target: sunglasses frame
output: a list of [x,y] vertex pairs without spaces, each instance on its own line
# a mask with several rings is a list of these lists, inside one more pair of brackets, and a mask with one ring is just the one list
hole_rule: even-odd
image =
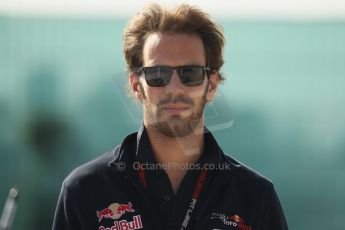
[[[144,76],[147,84],[152,87],[163,87],[169,84],[170,81],[173,74],[173,70],[176,70],[180,80],[181,84],[182,84],[189,87],[198,86],[202,85],[204,81],[205,77],[205,73],[207,77],[208,80],[210,77],[210,76],[214,71],[211,67],[195,65],[172,66],[165,66],[161,65],[159,66],[154,66],[144,67],[140,67],[135,70],[135,73],[137,77],[140,77],[141,73],[144,73]],[[164,84],[160,85],[155,85],[149,84],[149,83],[146,77],[146,71],[153,68],[158,68],[158,72],[159,70],[159,68],[169,68],[167,69],[172,70],[171,73],[171,74],[168,79],[164,79]],[[191,68],[189,67],[195,68],[202,69],[203,73],[203,78],[200,84],[192,85],[194,84],[189,85],[184,83],[183,80],[183,74],[181,77],[181,70],[183,70],[185,68]]]

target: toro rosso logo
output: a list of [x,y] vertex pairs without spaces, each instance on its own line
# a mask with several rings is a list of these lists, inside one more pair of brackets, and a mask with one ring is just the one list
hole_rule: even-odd
[[116,220],[120,218],[121,216],[127,212],[132,212],[136,211],[132,208],[132,206],[131,202],[126,203],[128,204],[113,203],[108,206],[109,207],[102,209],[104,210],[98,211],[97,210],[96,214],[100,223],[103,218],[110,218]]
[[220,213],[212,213],[211,220],[214,219],[220,219],[223,223],[224,225],[232,227],[238,230],[253,230],[253,228],[249,225],[246,224],[243,218],[238,215],[227,215]]
[[235,215],[231,216],[230,214],[229,218],[234,221],[238,224],[238,228],[241,230],[252,230],[252,227],[248,225],[246,225],[244,219],[242,219],[239,215]]

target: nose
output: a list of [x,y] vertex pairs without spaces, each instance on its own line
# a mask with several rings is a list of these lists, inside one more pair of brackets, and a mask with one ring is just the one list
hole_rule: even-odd
[[166,88],[166,93],[170,95],[182,95],[184,91],[183,92],[183,87],[184,87],[180,80],[178,75],[176,71],[177,70],[174,70],[170,80],[168,84],[167,84],[165,88]]

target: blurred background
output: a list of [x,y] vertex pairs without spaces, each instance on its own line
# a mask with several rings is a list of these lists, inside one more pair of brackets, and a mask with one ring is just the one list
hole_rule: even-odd
[[[227,40],[223,73],[227,79],[220,88],[215,102],[209,105],[205,115],[208,126],[213,132],[224,151],[253,168],[273,181],[284,208],[290,229],[345,230],[345,52],[345,2],[340,0],[248,1],[216,1],[183,1],[197,5],[209,13],[224,29]],[[146,1],[76,0],[69,1],[19,0],[0,0],[0,213],[4,205],[10,188],[14,186],[19,190],[19,204],[12,229],[50,229],[61,183],[72,169],[115,147],[127,134],[137,131],[141,118],[140,106],[132,102],[125,92],[126,75],[124,59],[122,53],[122,33],[128,19],[141,9]],[[170,6],[182,1],[162,1]]]

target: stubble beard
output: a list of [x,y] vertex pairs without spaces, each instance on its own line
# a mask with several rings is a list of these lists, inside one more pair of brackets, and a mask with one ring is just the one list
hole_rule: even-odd
[[[206,87],[202,95],[201,100],[196,106],[196,110],[190,115],[186,117],[182,117],[181,115],[174,115],[168,118],[162,116],[163,111],[157,108],[153,108],[149,103],[147,103],[145,92],[143,90],[142,86],[140,86],[144,99],[143,101],[145,113],[146,125],[156,131],[168,137],[184,137],[193,133],[201,125],[203,125],[202,121],[203,117],[203,113],[206,103],[206,96],[209,83],[207,83]],[[174,102],[180,100],[177,98],[171,98],[168,100]],[[194,102],[190,101],[190,106],[194,105]],[[190,99],[184,99],[187,101]]]

